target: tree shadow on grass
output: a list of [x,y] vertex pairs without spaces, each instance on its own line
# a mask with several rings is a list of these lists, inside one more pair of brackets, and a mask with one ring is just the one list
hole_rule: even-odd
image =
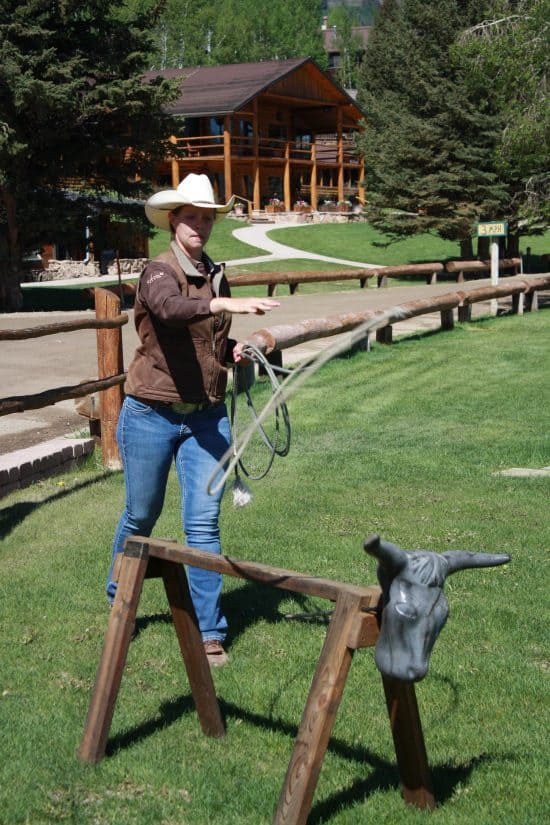
[[20,524],[30,515],[41,507],[48,504],[53,503],[74,493],[87,488],[105,477],[108,473],[103,473],[93,478],[64,488],[38,501],[21,501],[0,509],[0,539],[4,539]]
[[[308,817],[309,825],[325,822],[339,811],[362,802],[374,793],[388,791],[400,792],[400,780],[396,762],[385,759],[369,748],[349,744],[340,738],[331,737],[326,753],[360,764],[368,775],[314,803]],[[131,747],[159,731],[173,724],[183,717],[195,712],[193,700],[189,695],[182,695],[162,703],[155,718],[118,734],[109,740],[106,752],[111,757],[120,750]],[[472,773],[480,766],[513,757],[505,754],[480,753],[459,764],[448,762],[430,767],[437,804],[442,805],[452,797],[457,787],[467,783]],[[294,740],[297,733],[297,726],[282,719],[250,712],[233,703],[220,700],[219,705],[224,720],[230,717],[265,731],[282,735]],[[282,787],[287,765],[281,762],[280,773]],[[278,802],[273,799],[273,810]],[[291,754],[291,746],[289,742],[289,759]]]

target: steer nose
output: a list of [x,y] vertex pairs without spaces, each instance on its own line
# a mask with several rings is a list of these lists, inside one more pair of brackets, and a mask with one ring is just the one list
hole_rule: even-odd
[[422,680],[425,676],[427,672],[427,665],[423,665],[415,666],[413,665],[408,667],[406,681],[414,681],[414,682]]
[[426,675],[428,668],[428,664],[427,660],[416,660],[410,655],[410,651],[397,650],[395,646],[392,650],[385,644],[378,644],[375,650],[375,661],[378,668],[384,676],[398,680],[408,682],[416,682],[422,680]]

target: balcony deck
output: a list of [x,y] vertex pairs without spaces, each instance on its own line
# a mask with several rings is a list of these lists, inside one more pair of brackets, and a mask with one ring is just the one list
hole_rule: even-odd
[[[291,164],[305,166],[334,167],[339,166],[339,147],[336,141],[319,140],[312,143],[306,143],[302,140],[288,140],[269,138],[259,138],[257,142],[257,155],[252,137],[231,136],[228,142],[229,156],[236,161],[243,158],[253,159],[255,157],[262,162],[283,162],[288,159]],[[205,135],[207,136],[176,138],[172,141],[178,149],[178,161],[205,159],[222,161],[226,157],[224,135]],[[360,162],[352,140],[344,140],[342,150],[342,163],[347,167],[360,167]]]

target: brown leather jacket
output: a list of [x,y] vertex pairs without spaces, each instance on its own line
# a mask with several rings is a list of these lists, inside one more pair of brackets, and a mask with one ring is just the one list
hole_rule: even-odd
[[224,400],[227,382],[226,358],[232,354],[227,345],[232,316],[225,313],[214,315],[210,313],[210,302],[213,296],[230,296],[230,290],[221,265],[216,265],[204,254],[200,272],[173,243],[169,251],[160,255],[148,264],[143,271],[137,288],[134,311],[136,328],[141,342],[130,365],[125,386],[125,393],[147,399],[171,402],[182,401],[192,403],[215,402]]

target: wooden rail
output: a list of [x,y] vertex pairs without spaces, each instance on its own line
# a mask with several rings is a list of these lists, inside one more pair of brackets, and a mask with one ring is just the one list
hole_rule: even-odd
[[435,312],[441,313],[441,325],[444,330],[451,329],[454,323],[453,310],[458,309],[458,321],[470,320],[471,304],[506,297],[512,297],[512,312],[522,314],[524,309],[537,310],[537,290],[550,289],[550,274],[526,279],[515,279],[511,282],[485,286],[475,289],[456,291],[406,302],[386,310],[368,310],[358,313],[346,313],[314,319],[308,319],[295,323],[276,325],[257,331],[245,339],[265,354],[286,349],[313,340],[352,331],[368,321],[373,321],[373,327],[376,331],[376,340],[381,343],[392,343],[392,324],[414,317]]
[[294,294],[298,290],[300,283],[328,282],[335,281],[358,280],[361,288],[366,286],[368,278],[373,277],[373,272],[368,269],[347,269],[330,271],[278,272],[244,273],[240,275],[229,275],[227,279],[231,288],[246,286],[267,286],[269,296],[275,295],[277,285],[288,285],[290,294]]
[[0,330],[0,341],[15,340],[26,340],[34,338],[66,332],[78,331],[85,329],[115,329],[127,323],[129,317],[125,314],[120,314],[115,317],[102,320],[94,319],[86,319],[66,322],[62,322],[34,327],[13,329]]
[[373,271],[377,279],[377,287],[388,287],[388,278],[416,276],[420,275],[425,277],[427,284],[435,284],[437,281],[437,275],[444,270],[444,264],[437,262],[432,263],[414,264],[381,267]]
[[0,399],[0,416],[50,406],[60,401],[83,397],[94,392],[101,392],[101,440],[103,465],[112,469],[120,469],[121,464],[116,443],[116,426],[122,402],[125,377],[123,364],[122,337],[121,329],[128,321],[128,315],[120,312],[121,306],[120,298],[110,289],[94,288],[96,318],[72,321],[14,330],[0,330],[0,340],[23,340],[85,329],[97,329],[98,379],[69,386],[53,388],[34,395],[16,396]]
[[[512,297],[512,312],[520,314],[526,309],[535,311],[538,307],[537,290],[550,289],[550,274],[535,277],[511,279],[498,285],[489,285],[469,290],[465,289],[403,303],[388,310],[372,310],[304,320],[297,323],[278,325],[256,331],[245,340],[267,354],[285,349],[313,340],[352,331],[367,321],[373,321],[372,328],[376,333],[376,340],[381,343],[392,343],[392,324],[427,313],[441,312],[441,329],[453,328],[455,308],[460,322],[470,320],[472,303]],[[88,319],[15,330],[0,330],[0,340],[21,340],[59,333],[93,328],[97,329],[98,380],[54,388],[34,395],[16,396],[0,399],[0,416],[49,406],[60,401],[87,396],[94,392],[101,392],[101,439],[103,463],[109,468],[120,469],[121,464],[116,443],[116,428],[123,398],[123,386],[126,376],[124,371],[121,327],[128,322],[128,315],[120,313],[120,297],[111,290],[98,288],[94,290],[96,312],[96,320]],[[289,284],[303,279],[322,280],[328,276],[335,280],[344,277],[359,278],[372,276],[372,270],[347,270],[342,272],[285,273]],[[279,273],[261,273],[260,275],[240,276],[241,284],[246,277],[250,283],[254,278],[262,278],[257,283],[269,283],[270,275]],[[125,291],[129,292],[136,288],[125,284]]]
[[[464,281],[464,275],[468,273],[487,273],[491,271],[491,260],[475,260],[469,261],[457,260],[455,261],[448,261],[445,265],[445,271],[456,275],[456,283]],[[498,264],[499,273],[508,270],[512,270],[511,274],[516,275],[519,273],[521,265],[521,258],[511,258],[509,259],[499,259]]]
[[[306,271],[300,272],[290,271],[247,273],[228,276],[229,285],[233,288],[244,286],[267,286],[268,296],[274,296],[278,285],[288,285],[290,294],[294,294],[299,290],[299,285],[304,283],[358,280],[361,288],[367,287],[369,279],[376,279],[377,287],[387,287],[391,278],[424,277],[427,285],[436,284],[440,274],[453,274],[457,283],[463,282],[467,273],[479,274],[491,271],[491,261],[468,261],[432,262],[391,266],[318,271]],[[518,274],[521,263],[519,258],[499,260],[499,273],[510,269],[514,275]]]

